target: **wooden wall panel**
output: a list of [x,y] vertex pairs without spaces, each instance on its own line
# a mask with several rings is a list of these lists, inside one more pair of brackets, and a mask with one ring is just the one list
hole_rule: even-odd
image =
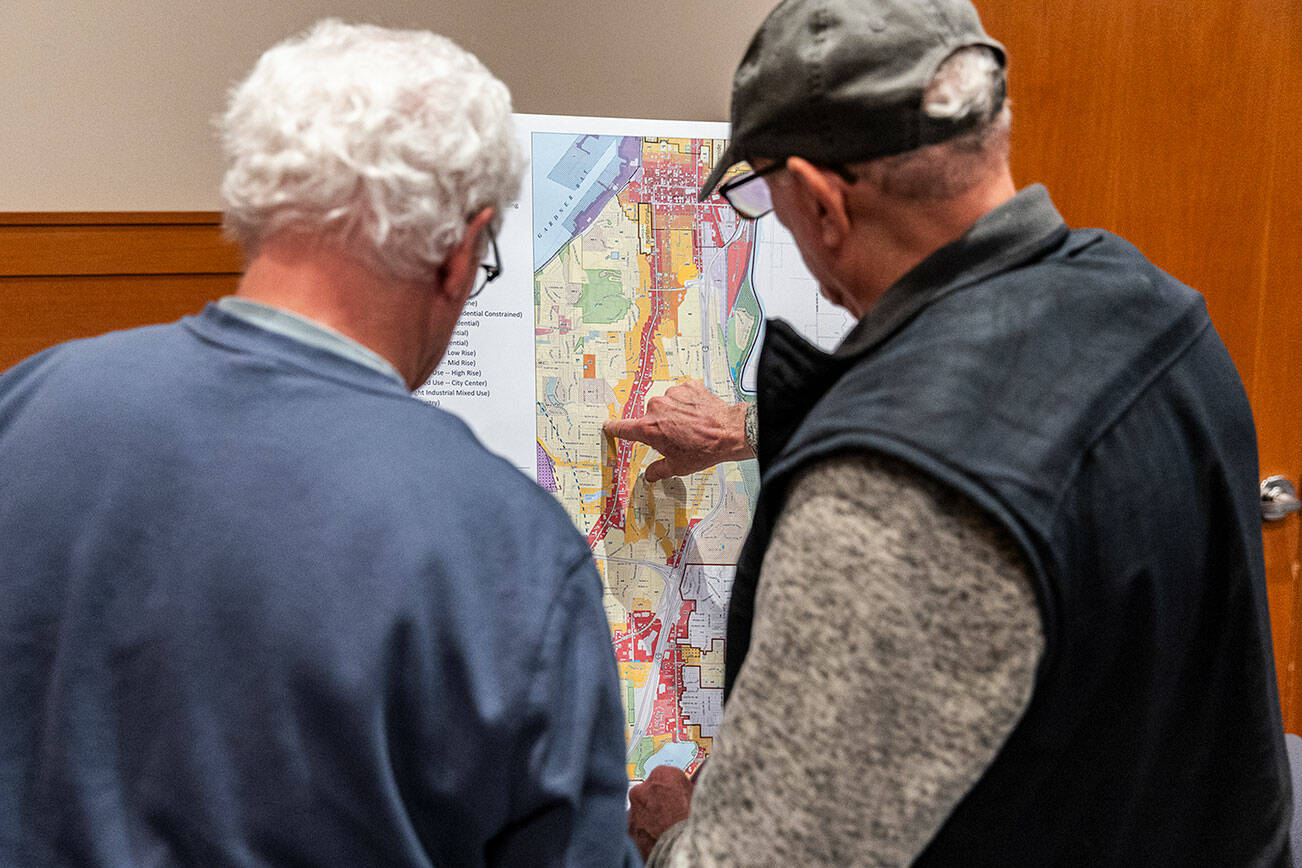
[[44,348],[63,341],[146,324],[171,321],[202,309],[206,302],[234,292],[239,275],[120,275],[22,278],[0,278],[0,321],[6,324],[0,332],[0,371]]
[[238,248],[221,237],[219,215],[211,212],[111,212],[101,213],[0,214],[0,371],[27,356],[61,341],[139,325],[170,321],[201,309],[206,302],[234,292],[242,264]]

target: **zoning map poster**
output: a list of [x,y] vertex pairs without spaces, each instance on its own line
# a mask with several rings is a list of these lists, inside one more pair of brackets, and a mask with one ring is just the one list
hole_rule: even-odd
[[629,780],[639,780],[660,763],[694,772],[707,755],[721,717],[725,615],[735,562],[749,524],[760,479],[754,462],[728,462],[691,476],[647,485],[641,471],[658,456],[648,446],[605,438],[600,428],[607,419],[642,416],[647,400],[688,379],[698,380],[728,402],[754,400],[754,368],[767,319],[781,316],[825,349],[834,346],[853,323],[847,314],[821,298],[792,241],[775,219],[742,221],[721,198],[698,204],[695,193],[726,144],[727,124],[525,115],[516,115],[518,135],[530,163],[519,200],[505,216],[498,240],[504,274],[467,306],[442,365],[416,396],[463,416],[482,440],[554,494],[587,540],[605,584],[605,604],[624,697]]

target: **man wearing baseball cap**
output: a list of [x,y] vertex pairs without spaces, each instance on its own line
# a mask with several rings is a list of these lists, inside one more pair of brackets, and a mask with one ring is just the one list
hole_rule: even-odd
[[835,352],[821,353],[782,322],[770,322],[759,370],[757,413],[726,406],[695,383],[649,402],[643,419],[608,423],[607,433],[648,442],[665,456],[646,471],[649,481],[756,454],[764,483],[729,607],[724,720],[696,785],[662,767],[631,794],[630,828],[652,865],[1288,865],[1291,798],[1275,682],[1262,567],[1254,425],[1243,388],[1198,294],[1150,264],[1126,241],[1101,230],[1069,230],[1040,185],[1016,191],[1009,171],[1004,52],[965,0],[786,0],[760,26],[733,80],[733,141],[700,190],[723,195],[745,219],[773,211],[791,232],[823,294],[860,319]]

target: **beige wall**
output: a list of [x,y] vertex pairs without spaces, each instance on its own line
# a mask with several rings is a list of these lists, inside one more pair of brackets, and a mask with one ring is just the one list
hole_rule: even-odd
[[260,0],[0,0],[0,211],[97,210],[208,210],[220,207],[216,192],[221,166],[210,119],[221,111],[226,89],[246,72],[263,48],[325,16],[442,32],[478,55],[511,89],[520,112],[725,121],[730,75],[749,38],[774,0],[700,0],[528,2],[524,0]]

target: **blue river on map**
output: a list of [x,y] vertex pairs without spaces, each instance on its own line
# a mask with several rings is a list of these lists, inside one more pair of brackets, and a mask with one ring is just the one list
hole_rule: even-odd
[[586,229],[588,225],[576,225],[576,220],[585,216],[592,217],[592,205],[613,195],[632,172],[627,154],[621,154],[622,136],[577,135],[569,133],[534,133],[531,138],[534,270],[540,269],[569,241]]
[[645,774],[649,775],[653,768],[662,765],[669,765],[685,771],[697,753],[697,745],[693,742],[669,742],[663,746],[644,763]]

